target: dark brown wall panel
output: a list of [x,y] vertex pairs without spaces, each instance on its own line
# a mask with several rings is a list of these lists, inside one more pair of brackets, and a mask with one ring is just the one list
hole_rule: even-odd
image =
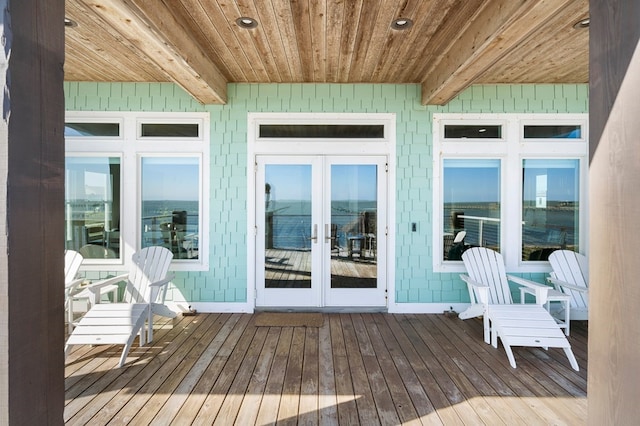
[[5,291],[0,297],[8,299],[8,418],[11,425],[62,424],[64,400],[63,322],[64,212],[64,142],[63,135],[64,113],[63,74],[64,50],[64,0],[12,0],[4,11],[5,52],[9,52],[9,79],[4,83],[3,118],[8,125],[8,135],[4,135],[8,156],[0,160],[6,162],[0,169],[7,172],[7,203],[0,210],[7,225],[7,252],[0,252],[0,260],[7,268]]

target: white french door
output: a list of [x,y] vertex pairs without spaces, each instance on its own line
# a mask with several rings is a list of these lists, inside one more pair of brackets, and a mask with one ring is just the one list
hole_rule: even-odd
[[256,159],[256,307],[308,307],[355,306],[386,307],[387,281],[386,277],[387,179],[385,156],[340,156],[318,155],[284,156],[258,155]]

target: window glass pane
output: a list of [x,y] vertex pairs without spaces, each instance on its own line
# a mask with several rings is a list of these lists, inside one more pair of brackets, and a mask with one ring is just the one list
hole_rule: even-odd
[[169,248],[174,254],[174,259],[198,259],[199,253],[199,237],[200,224],[199,220],[200,202],[200,162],[198,157],[144,157],[142,161],[141,179],[142,205],[142,236],[141,247],[159,245]]
[[384,138],[384,125],[260,125],[259,132],[261,138],[325,138],[329,139],[334,138]]
[[475,139],[499,139],[503,136],[501,134],[502,126],[498,125],[444,125],[445,134],[445,138],[450,139],[472,138]]
[[472,246],[484,246],[500,251],[500,219],[501,215],[500,188],[500,160],[494,159],[445,159],[443,173],[443,260],[460,260],[463,251]]
[[66,248],[79,251],[86,259],[103,258],[120,258],[120,190],[121,174],[120,159],[116,157],[70,157],[66,159],[65,176],[65,226]]
[[578,251],[579,231],[579,160],[575,159],[556,160],[524,159],[523,163],[522,240],[522,260],[547,260],[550,253],[557,249],[566,249]]
[[119,123],[65,123],[65,137],[115,137],[120,136],[120,127]]
[[195,138],[199,137],[199,125],[195,123],[141,123],[141,137],[166,137],[189,138]]
[[573,139],[581,139],[581,125],[524,125],[524,139],[536,138],[545,139],[550,138]]

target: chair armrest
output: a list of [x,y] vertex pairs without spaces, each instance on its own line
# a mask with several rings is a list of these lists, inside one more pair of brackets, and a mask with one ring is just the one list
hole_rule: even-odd
[[[170,282],[174,279],[175,275],[176,274],[170,273],[163,279],[159,281],[149,284],[150,292],[150,304],[157,303],[164,304],[164,300],[166,296],[167,287]],[[161,292],[162,295],[161,302],[157,302],[158,296]]]
[[[479,283],[472,279],[467,275],[461,273],[460,278],[467,283],[471,291],[472,288],[478,302],[484,304],[488,304],[488,293],[489,287],[480,283]],[[471,302],[473,303],[473,299]]]
[[149,284],[150,287],[161,287],[168,284],[170,282],[175,278],[175,274],[171,273],[172,274],[169,274],[162,280]]
[[557,286],[566,288],[580,292],[584,293],[588,293],[589,289],[587,287],[577,286],[558,279],[556,278],[551,277],[547,277],[547,281]]
[[548,297],[548,293],[552,288],[549,286],[532,281],[511,275],[507,275],[507,279],[515,283],[529,288],[534,290],[536,299],[536,304],[542,305],[546,303]]
[[78,289],[79,286],[84,280],[85,282],[85,278],[78,278],[68,283],[65,283],[65,294],[70,295],[72,295],[80,291],[80,289]]
[[128,273],[98,281],[91,283],[87,286],[87,290],[95,293],[99,292],[100,288],[127,280],[129,275]]

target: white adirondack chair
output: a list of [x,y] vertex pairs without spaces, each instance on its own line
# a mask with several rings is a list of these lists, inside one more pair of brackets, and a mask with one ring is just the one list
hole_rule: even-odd
[[[153,315],[155,314],[172,318],[177,315],[164,304],[168,284],[173,278],[173,274],[169,274],[168,271],[173,255],[170,250],[163,247],[147,247],[134,254],[132,258],[132,265],[129,273],[91,284],[88,289],[99,294],[99,289],[122,281],[126,282],[124,303],[99,304],[99,297],[94,298],[95,303],[83,318],[78,323],[66,343],[65,356],[70,346],[88,344],[125,344],[120,360],[119,367],[123,365],[136,335],[141,336],[139,341],[141,346],[153,340]],[[144,326],[146,321],[148,325],[146,333]]]
[[588,287],[589,280],[588,263],[587,259],[584,255],[568,250],[555,250],[549,257],[549,261],[552,267],[553,271],[547,279],[556,289],[570,296],[570,316],[569,320],[588,320]]
[[[472,305],[458,316],[463,320],[483,315],[484,341],[497,348],[497,338],[501,339],[511,366],[515,369],[516,365],[511,346],[552,347],[563,348],[573,368],[577,371],[578,365],[568,342],[559,325],[542,305],[546,303],[549,292],[555,292],[551,287],[524,279],[506,274],[502,255],[490,249],[482,247],[475,247],[465,251],[462,256],[468,275],[459,275],[468,285]],[[536,297],[536,304],[514,304],[509,286],[509,281],[528,288]]]
[[73,307],[72,303],[74,295],[80,291],[78,288],[84,279],[77,277],[80,267],[83,261],[83,256],[78,252],[71,250],[65,250],[65,309],[67,317],[68,330],[70,334],[73,330]]
[[84,288],[80,287],[85,278],[76,278],[80,267],[84,259],[82,253],[71,250],[65,250],[65,308],[67,315],[68,332],[71,333],[75,325],[74,318],[75,310],[74,303],[83,300],[86,302],[86,306],[90,306],[101,301],[103,296],[107,296],[111,294],[111,301],[116,302],[119,288],[118,284],[112,284],[101,287],[99,292],[94,289]]
[[529,288],[536,297],[536,303],[542,305],[546,302],[551,287],[518,277],[506,274],[503,257],[499,252],[483,247],[475,247],[464,251],[462,258],[468,275],[460,275],[467,284],[472,305],[458,315],[462,320],[482,316],[484,312],[484,303],[479,300],[478,293],[480,291],[476,285],[478,283],[487,288],[487,303],[495,305],[513,304],[512,296],[509,285],[509,281],[522,286]]

